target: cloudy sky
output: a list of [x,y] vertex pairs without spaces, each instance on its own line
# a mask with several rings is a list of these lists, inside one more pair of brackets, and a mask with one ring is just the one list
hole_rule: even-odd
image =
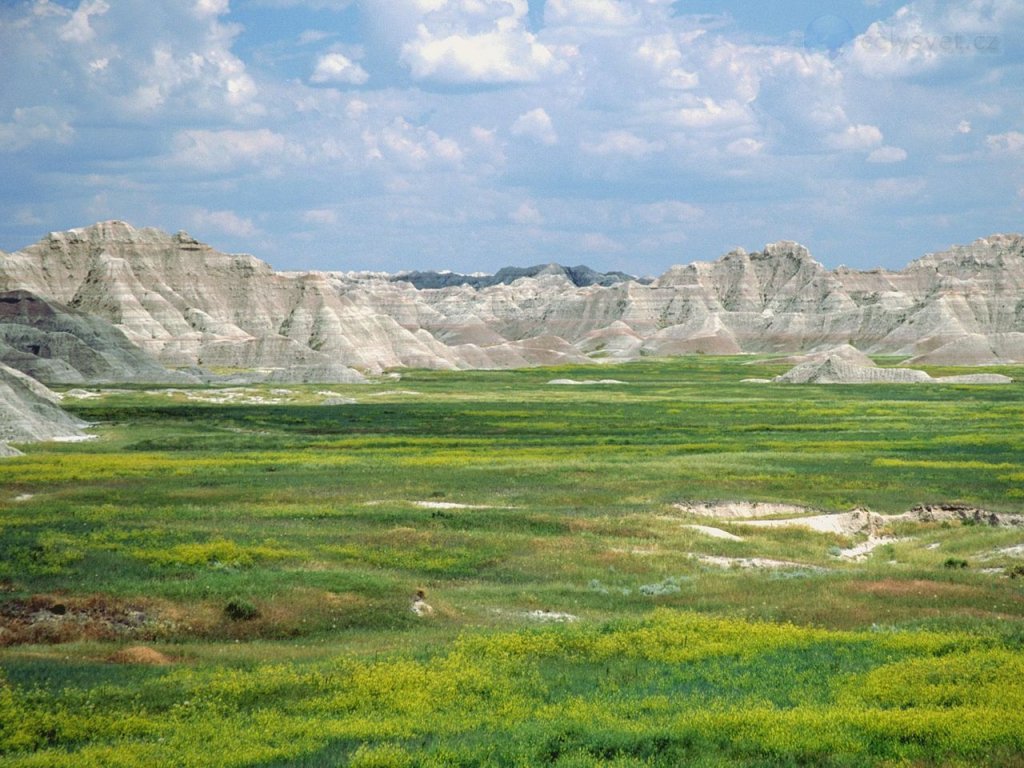
[[555,261],[655,275],[674,263],[715,258],[737,245],[752,249],[782,238],[801,241],[827,266],[899,266],[926,252],[996,232],[1024,231],[1024,3],[1019,0],[869,0],[748,2],[733,0],[0,0],[0,249],[12,251],[49,232],[114,218],[173,231],[184,229],[221,250],[252,252],[282,269],[447,269],[475,271]]

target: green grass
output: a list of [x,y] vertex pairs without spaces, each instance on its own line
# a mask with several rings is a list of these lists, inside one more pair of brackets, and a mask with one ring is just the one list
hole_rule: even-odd
[[[1022,543],[1014,529],[901,522],[893,542],[859,563],[833,555],[863,538],[715,523],[744,541],[712,539],[688,528],[673,503],[687,500],[754,500],[895,513],[919,503],[964,502],[1007,513],[1024,511],[1024,403],[1022,386],[771,386],[739,383],[783,370],[744,359],[697,357],[617,366],[494,372],[404,372],[402,380],[359,386],[249,388],[229,403],[215,390],[120,390],[65,405],[96,425],[93,443],[27,445],[26,456],[0,461],[0,765],[480,765],[729,765],[1022,764],[1018,722],[1024,581],[1005,575],[1021,559],[1003,551]],[[156,668],[108,661],[119,649],[141,643],[166,654],[173,664]],[[714,567],[696,555],[789,560],[798,566],[776,571]],[[574,614],[573,626],[537,631],[529,614],[546,611]],[[549,387],[551,378],[622,379],[623,386]],[[422,620],[408,609],[416,589],[425,589],[435,614]],[[721,651],[683,659],[698,634]],[[882,684],[890,677],[906,681],[906,702]],[[686,642],[668,636],[681,626],[702,628]],[[327,390],[357,403],[321,406]],[[777,639],[745,651],[747,635]],[[947,674],[951,691],[932,690]]]

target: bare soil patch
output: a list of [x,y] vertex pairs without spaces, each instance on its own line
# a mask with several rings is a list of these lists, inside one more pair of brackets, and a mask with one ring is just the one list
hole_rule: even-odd
[[736,535],[721,529],[709,526],[699,525],[685,525],[683,527],[697,532],[709,537],[732,541],[743,541],[742,537]]
[[814,512],[821,512],[811,508],[794,505],[764,502],[730,501],[723,502],[711,501],[689,501],[673,504],[674,508],[686,514],[723,520],[768,518],[789,515],[804,515]]
[[129,638],[149,639],[166,636],[175,624],[158,614],[153,607],[140,602],[126,602],[103,596],[77,597],[73,598],[49,595],[36,595],[28,598],[14,599],[0,604],[0,646],[34,643],[54,644],[82,640],[115,640]]
[[108,661],[116,664],[162,666],[173,664],[174,660],[170,657],[148,646],[132,646],[120,650],[108,657]]

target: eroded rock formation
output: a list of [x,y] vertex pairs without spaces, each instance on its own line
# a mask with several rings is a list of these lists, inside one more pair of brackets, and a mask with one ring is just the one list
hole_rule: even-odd
[[752,254],[738,249],[716,261],[673,267],[655,281],[640,282],[619,273],[600,274],[583,268],[547,267],[504,271],[492,277],[421,273],[401,275],[331,272],[281,273],[251,256],[220,253],[182,232],[172,235],[115,221],[53,234],[17,253],[0,255],[0,291],[27,291],[54,306],[63,305],[114,326],[137,348],[166,367],[228,372],[252,369],[277,380],[356,381],[361,374],[395,367],[502,368],[697,353],[800,353],[849,345],[863,353],[906,355],[916,363],[984,363],[1024,361],[1024,237],[999,234],[917,260],[901,271],[827,270],[796,242],[778,242]]

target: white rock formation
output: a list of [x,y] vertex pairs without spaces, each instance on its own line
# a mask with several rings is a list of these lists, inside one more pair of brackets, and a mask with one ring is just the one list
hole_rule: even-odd
[[172,235],[115,221],[55,234],[15,254],[0,254],[0,291],[23,290],[105,320],[166,366],[222,371],[255,370],[282,381],[352,381],[364,373],[396,367],[497,368],[634,359],[643,355],[757,353],[796,354],[847,347],[828,356],[866,367],[862,353],[913,355],[915,362],[975,364],[1024,360],[1024,311],[1018,308],[1024,283],[1024,236],[997,235],[917,260],[901,271],[827,270],[796,242],[777,242],[754,254],[738,250],[717,260],[674,267],[652,283],[553,267],[502,271],[501,278],[332,272],[280,273],[252,256],[222,254],[182,232]]
[[17,451],[9,447],[9,443],[22,443],[61,439],[81,438],[85,436],[83,430],[85,423],[69,415],[59,407],[59,398],[52,391],[30,377],[5,365],[0,364],[0,455],[17,455]]

